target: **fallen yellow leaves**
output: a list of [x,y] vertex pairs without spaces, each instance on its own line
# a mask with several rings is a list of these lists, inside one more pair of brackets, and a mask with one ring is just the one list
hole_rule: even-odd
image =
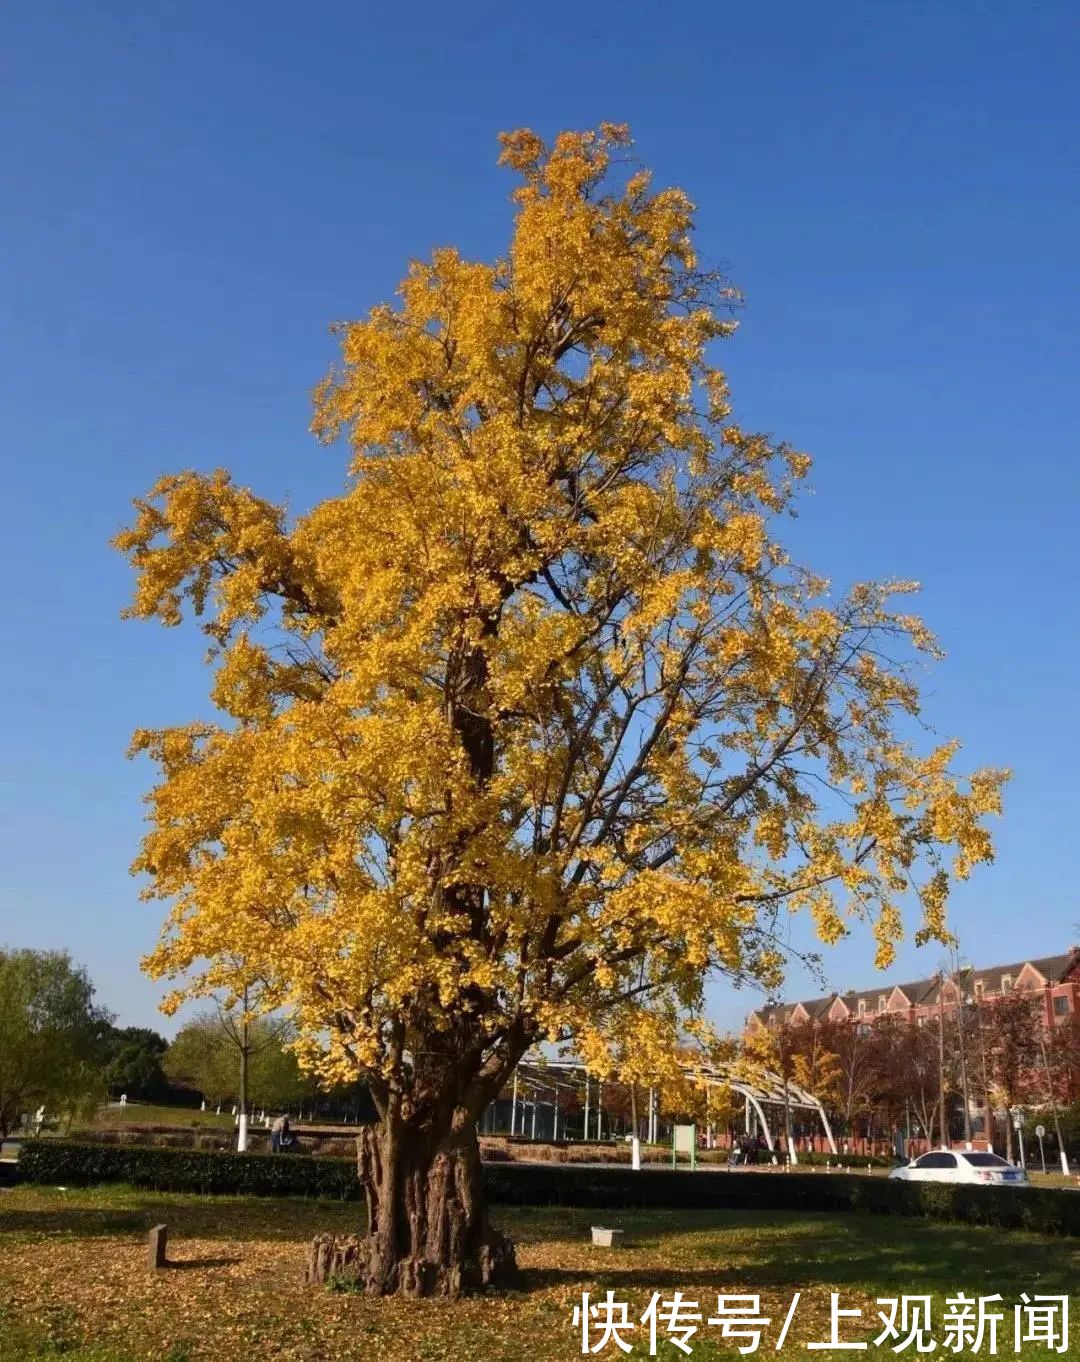
[[[1035,1236],[870,1217],[701,1212],[603,1213],[626,1230],[626,1246],[615,1251],[592,1247],[587,1230],[596,1213],[557,1208],[501,1210],[497,1217],[516,1239],[526,1289],[512,1294],[452,1302],[375,1300],[303,1286],[304,1242],[318,1228],[344,1232],[355,1227],[356,1207],[332,1203],[158,1196],[121,1189],[61,1193],[45,1189],[18,1189],[0,1195],[0,1362],[63,1352],[82,1362],[200,1362],[228,1358],[254,1362],[417,1362],[568,1362],[581,1354],[571,1315],[584,1290],[601,1299],[610,1287],[637,1318],[653,1293],[681,1290],[710,1313],[718,1292],[760,1294],[763,1314],[781,1322],[795,1290],[803,1295],[784,1353],[805,1357],[804,1341],[829,1338],[829,1291],[837,1291],[873,1325],[875,1297],[915,1292],[997,1291],[1014,1298],[1021,1290],[1068,1291],[1080,1265],[1080,1245],[1055,1240],[1052,1256]],[[170,1223],[169,1269],[155,1274],[146,1265],[144,1226],[162,1221]],[[704,1331],[692,1354],[700,1362],[722,1355]]]

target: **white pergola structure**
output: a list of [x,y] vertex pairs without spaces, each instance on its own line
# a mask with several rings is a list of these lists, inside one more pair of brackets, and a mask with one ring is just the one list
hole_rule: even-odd
[[[816,1095],[770,1071],[756,1071],[751,1078],[739,1065],[687,1064],[682,1067],[686,1077],[699,1086],[733,1092],[744,1098],[746,1129],[750,1134],[755,1116],[770,1153],[776,1151],[776,1135],[767,1113],[768,1109],[789,1113],[793,1111],[809,1112],[819,1120],[831,1152],[836,1155],[838,1151],[825,1108]],[[580,1061],[549,1059],[535,1053],[524,1057],[512,1081],[511,1134],[536,1135],[537,1097],[543,1094],[540,1101],[550,1101],[553,1109],[553,1139],[559,1139],[559,1092],[575,1091],[583,1098],[584,1134],[588,1138],[591,1118],[596,1118],[596,1138],[601,1138],[603,1081],[592,1079]],[[648,1090],[648,1142],[657,1142],[658,1106],[655,1087]],[[797,1162],[797,1154],[791,1149],[792,1163]]]
[[[777,1107],[784,1111],[800,1110],[812,1112],[819,1118],[832,1155],[837,1155],[838,1151],[825,1108],[820,1100],[806,1089],[770,1071],[756,1071],[752,1079],[740,1073],[738,1066],[686,1066],[683,1071],[694,1081],[706,1086],[720,1086],[737,1093],[745,1099],[746,1127],[748,1134],[751,1128],[751,1108],[756,1115],[770,1153],[775,1151],[776,1141],[765,1111],[766,1106]],[[797,1153],[792,1147],[790,1160],[797,1162]]]

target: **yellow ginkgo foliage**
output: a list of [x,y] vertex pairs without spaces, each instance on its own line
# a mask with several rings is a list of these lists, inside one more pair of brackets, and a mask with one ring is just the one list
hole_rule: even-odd
[[478,1171],[476,1120],[530,1046],[573,1043],[597,1070],[630,1067],[636,1036],[651,1066],[699,1010],[709,972],[779,981],[778,920],[806,911],[826,942],[866,919],[885,963],[901,930],[901,899],[921,900],[920,933],[942,936],[948,883],[992,856],[984,816],[998,812],[1002,774],[953,775],[954,746],[913,746],[920,700],[908,666],[934,642],[895,602],[910,586],[861,585],[839,598],[785,555],[777,530],[808,459],[736,423],[712,349],[732,331],[730,290],[694,256],[691,202],[627,166],[627,130],[610,125],[545,143],[528,131],[503,136],[502,162],[517,176],[513,230],[505,257],[477,264],[446,248],[410,267],[396,302],[340,328],[341,359],[315,393],[315,433],[352,449],[342,494],[295,518],[221,472],[163,477],[116,541],[136,572],[131,615],[173,624],[193,613],[210,636],[216,721],[135,736],[160,770],[138,870],[170,908],[151,972],[178,980],[178,997],[257,984],[265,1005],[295,1016],[302,1058],[330,1078],[366,1077],[382,1117],[360,1148],[371,1230],[354,1244],[321,1246],[314,1258],[357,1273],[370,1292],[460,1292],[512,1269],[512,1249],[486,1222]]

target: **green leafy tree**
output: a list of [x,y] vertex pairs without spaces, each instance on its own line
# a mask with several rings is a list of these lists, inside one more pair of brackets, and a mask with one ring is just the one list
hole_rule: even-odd
[[164,1062],[165,1072],[174,1082],[197,1091],[214,1103],[239,1100],[241,1089],[241,1066],[245,1045],[247,1052],[247,1099],[250,1104],[267,1107],[287,1107],[300,1101],[311,1092],[310,1080],[304,1079],[294,1056],[286,1047],[292,1036],[287,1024],[271,1018],[251,1018],[245,1028],[236,1014],[225,1009],[201,1013],[182,1028],[167,1051]]
[[169,1095],[170,1084],[162,1063],[169,1043],[153,1029],[134,1027],[118,1028],[109,1023],[101,1028],[100,1045],[104,1063],[104,1082],[111,1098],[126,1094],[129,1099],[152,1102],[161,1100]]
[[94,989],[84,969],[74,966],[68,953],[0,949],[0,1136],[7,1136],[22,1116],[41,1108],[64,1119],[84,1112],[100,1102],[105,1090],[99,1046],[100,1027],[112,1018],[94,1003]]

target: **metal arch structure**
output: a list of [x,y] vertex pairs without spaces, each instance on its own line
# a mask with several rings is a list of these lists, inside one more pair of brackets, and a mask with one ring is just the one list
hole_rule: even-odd
[[[767,1107],[810,1112],[819,1119],[830,1150],[835,1157],[838,1151],[826,1111],[820,1099],[803,1087],[770,1071],[761,1070],[751,1079],[736,1065],[687,1065],[682,1066],[685,1077],[702,1086],[723,1088],[736,1093],[745,1100],[748,1133],[750,1128],[750,1110],[754,1112],[770,1152],[775,1152],[776,1140],[766,1112]],[[518,1079],[534,1093],[533,1120],[535,1125],[535,1094],[540,1091],[557,1092],[560,1085],[583,1089],[585,1097],[585,1124],[587,1132],[589,1117],[590,1077],[580,1061],[549,1059],[540,1055],[527,1055],[521,1063],[514,1080],[514,1109],[516,1113]],[[650,1099],[649,1117],[650,1138],[655,1140],[656,1116],[655,1103]],[[511,1133],[524,1133],[524,1102],[521,1131],[516,1131],[516,1114],[512,1116]],[[597,1113],[599,1108],[603,1084],[597,1079],[597,1084]],[[797,1162],[797,1156],[792,1149],[792,1161]]]
[[[832,1155],[839,1155],[825,1108],[819,1098],[799,1085],[765,1069],[757,1073],[757,1082],[739,1075],[735,1066],[687,1066],[684,1071],[688,1077],[706,1086],[722,1086],[741,1095],[746,1101],[748,1119],[750,1106],[754,1109],[770,1152],[775,1152],[775,1140],[764,1109],[765,1105],[812,1111],[820,1120]],[[792,1150],[792,1162],[797,1162],[797,1154]]]

